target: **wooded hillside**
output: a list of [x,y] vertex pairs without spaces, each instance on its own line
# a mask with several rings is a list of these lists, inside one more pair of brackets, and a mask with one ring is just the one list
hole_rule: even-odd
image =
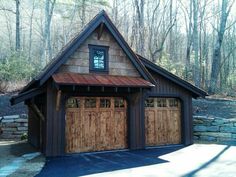
[[33,77],[59,52],[61,48],[75,36],[100,10],[105,9],[128,43],[136,52],[184,79],[212,93],[234,95],[236,91],[236,5],[235,0],[7,0],[0,1],[0,37],[1,41],[0,46],[0,92],[13,89],[12,83],[17,83],[16,88],[27,82]]

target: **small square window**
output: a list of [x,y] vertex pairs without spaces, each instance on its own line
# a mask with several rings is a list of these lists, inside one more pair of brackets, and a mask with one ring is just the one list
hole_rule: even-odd
[[110,108],[111,104],[111,103],[110,99],[100,99],[100,108]]
[[154,107],[154,98],[149,98],[145,100],[145,107]]
[[108,72],[108,48],[109,47],[105,46],[89,45],[89,49],[90,65],[90,71],[93,72]]
[[178,99],[174,98],[168,100],[169,102],[169,107],[178,107],[179,103]]
[[80,102],[79,98],[70,98],[67,100],[66,107],[67,108],[80,108]]
[[89,99],[85,99],[85,106],[83,107],[88,108],[96,108],[96,99],[94,98],[87,98]]
[[166,100],[166,98],[157,98],[157,107],[167,107]]
[[100,49],[96,50],[93,50],[94,54],[93,52],[93,63],[94,69],[99,69],[104,70],[105,68],[105,51],[103,50],[99,50]]
[[115,108],[121,108],[125,107],[124,103],[125,105],[124,100],[125,99],[119,98],[115,98],[115,100],[114,104]]

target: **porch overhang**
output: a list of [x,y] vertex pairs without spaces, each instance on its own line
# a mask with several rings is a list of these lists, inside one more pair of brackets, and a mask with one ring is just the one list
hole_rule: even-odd
[[53,74],[52,76],[54,83],[58,86],[77,86],[98,87],[105,87],[124,88],[151,88],[155,86],[151,83],[139,77],[116,76],[111,75],[93,74],[88,74],[68,73],[56,73],[58,74]]

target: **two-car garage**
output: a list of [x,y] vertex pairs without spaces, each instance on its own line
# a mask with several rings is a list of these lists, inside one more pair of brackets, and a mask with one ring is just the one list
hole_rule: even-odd
[[[66,128],[65,132],[66,140],[66,153],[81,152],[88,152],[109,150],[122,149],[128,149],[128,103],[124,98],[118,97],[73,97],[68,99],[66,105]],[[179,99],[173,98],[152,98],[152,97],[145,100],[145,132],[146,146],[154,146],[176,144],[181,144],[181,105]]]

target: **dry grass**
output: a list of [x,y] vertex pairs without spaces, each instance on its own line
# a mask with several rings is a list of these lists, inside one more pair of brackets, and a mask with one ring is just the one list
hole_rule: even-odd
[[0,82],[0,93],[3,93],[16,92],[22,89],[22,88],[29,82],[25,81],[21,80],[23,81],[10,82],[6,82],[4,81]]

